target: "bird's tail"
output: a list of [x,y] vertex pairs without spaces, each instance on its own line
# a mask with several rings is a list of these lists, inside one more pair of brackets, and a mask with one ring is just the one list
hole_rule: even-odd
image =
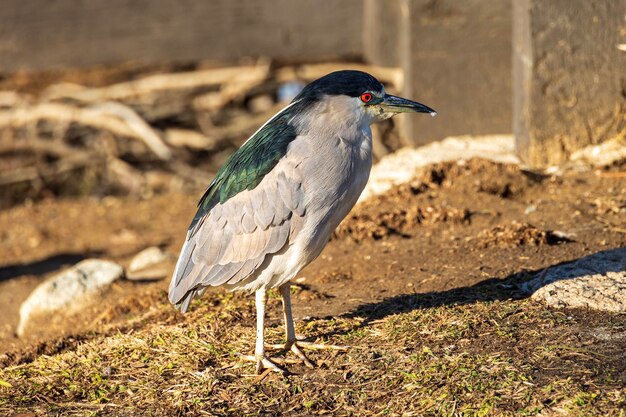
[[193,290],[188,292],[187,292],[181,301],[175,305],[178,310],[182,313],[186,312],[189,306],[189,305],[195,296],[195,291]]
[[195,242],[192,242],[187,239],[182,248],[170,283],[168,297],[170,302],[175,305],[182,312],[186,311],[196,291],[188,288],[189,284],[185,278],[193,268],[195,265],[192,258],[192,255],[195,248]]

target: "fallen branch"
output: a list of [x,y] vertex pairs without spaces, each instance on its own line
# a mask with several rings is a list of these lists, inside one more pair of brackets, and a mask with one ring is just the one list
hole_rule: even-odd
[[34,138],[29,138],[28,140],[18,141],[7,146],[0,146],[0,155],[15,152],[25,151],[37,153],[45,153],[53,155],[57,157],[62,157],[77,154],[81,154],[85,152],[71,147],[60,141],[56,140],[42,140]]
[[226,140],[235,141],[235,145],[240,145],[242,137],[247,138],[249,134],[257,130],[266,121],[280,110],[284,106],[281,104],[277,104],[267,111],[256,115],[244,115],[235,117],[227,124],[223,126],[215,126],[207,122],[200,116],[197,120],[204,134],[211,138],[216,138],[221,141]]
[[33,100],[34,99],[30,96],[22,94],[12,91],[0,91],[0,108],[8,108],[18,106]]
[[269,64],[264,64],[256,67],[254,71],[247,71],[241,72],[222,85],[219,92],[206,93],[197,97],[193,100],[193,106],[196,111],[213,111],[218,110],[235,100],[242,97],[251,90],[266,81],[269,75]]
[[169,165],[169,169],[178,176],[194,184],[194,186],[199,186],[206,187],[210,182],[209,180],[213,175],[210,173],[197,169],[179,161],[172,161]]
[[626,171],[608,172],[601,172],[599,171],[595,174],[597,175],[604,178],[626,178]]
[[165,131],[164,138],[167,144],[172,147],[178,148],[185,147],[194,150],[199,150],[210,151],[216,149],[219,141],[213,138],[209,138],[203,134],[193,130],[172,128]]
[[107,131],[119,136],[124,136],[140,140],[162,160],[168,160],[171,156],[171,152],[150,126],[146,123],[131,109],[119,103],[108,103],[92,108],[80,108],[64,104],[52,103],[43,103],[30,107],[21,107],[14,109],[0,112],[0,128],[10,127],[15,128],[35,124],[41,120],[50,120],[68,123],[75,123]]
[[129,128],[137,134],[132,137],[142,140],[148,148],[152,150],[161,160],[169,160],[171,157],[171,151],[156,133],[149,124],[148,124],[131,108],[120,103],[112,102],[107,102],[90,107],[91,110],[99,111],[104,115],[114,115],[125,121]]
[[107,172],[115,178],[117,184],[122,188],[131,194],[138,194],[145,182],[144,178],[141,172],[124,161],[117,158],[108,158],[106,166]]
[[72,148],[61,142],[32,139],[14,145],[10,148],[0,148],[0,155],[12,152],[25,150],[40,153],[44,153],[60,158],[56,161],[46,164],[39,164],[35,166],[20,167],[6,171],[0,171],[0,188],[20,183],[28,182],[40,185],[50,183],[61,174],[82,169],[90,169],[102,165],[97,171],[106,170],[108,177],[107,181],[112,181],[120,187],[130,193],[138,193],[145,183],[143,175],[140,171],[120,159],[88,151]]
[[101,102],[114,100],[123,101],[132,97],[147,95],[168,90],[193,89],[211,86],[217,86],[234,80],[246,73],[251,77],[261,77],[268,72],[267,63],[262,65],[230,67],[186,72],[152,75],[139,79],[99,88],[73,89],[51,89],[46,98],[50,100],[65,99],[72,99],[88,103]]
[[88,90],[89,88],[82,85],[70,82],[60,82],[49,86],[42,92],[40,96],[43,101],[52,100],[58,98],[68,98],[80,92]]
[[50,179],[71,171],[91,167],[97,164],[98,159],[105,160],[89,153],[76,153],[65,157],[56,162],[41,166],[35,166],[21,167],[4,172],[0,172],[0,187],[20,183],[41,181],[45,183],[50,181]]

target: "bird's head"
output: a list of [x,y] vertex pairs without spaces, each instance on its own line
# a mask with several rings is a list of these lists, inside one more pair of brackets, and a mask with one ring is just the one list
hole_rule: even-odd
[[320,105],[328,111],[340,114],[344,117],[354,117],[364,121],[369,124],[387,119],[399,113],[415,112],[420,113],[427,113],[433,116],[437,114],[435,110],[423,104],[403,98],[391,95],[386,93],[383,85],[373,76],[365,72],[353,70],[344,70],[333,72],[314,81],[307,85],[293,101],[308,106]]

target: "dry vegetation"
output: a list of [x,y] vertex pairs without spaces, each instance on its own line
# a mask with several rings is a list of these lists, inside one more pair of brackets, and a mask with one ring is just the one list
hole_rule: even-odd
[[[431,296],[406,296],[362,308],[354,313],[333,318],[311,319],[298,324],[298,330],[304,337],[352,346],[348,353],[312,353],[319,368],[313,371],[291,364],[292,375],[286,378],[272,374],[257,378],[251,365],[238,361],[237,354],[248,352],[253,345],[254,308],[250,298],[228,295],[197,303],[190,315],[173,315],[163,293],[155,293],[148,311],[129,313],[131,327],[108,335],[88,334],[81,342],[59,347],[38,358],[13,358],[20,363],[0,370],[0,413],[34,412],[38,415],[264,415],[269,414],[302,415],[418,415],[433,416],[568,415],[621,416],[626,405],[626,394],[623,383],[626,374],[620,354],[624,341],[624,322],[617,316],[574,311],[553,311],[524,299],[482,300],[492,298],[495,292],[510,292],[510,286],[496,284]],[[282,332],[279,322],[269,328],[269,340],[280,340]],[[273,308],[278,308],[278,299],[272,299]]]

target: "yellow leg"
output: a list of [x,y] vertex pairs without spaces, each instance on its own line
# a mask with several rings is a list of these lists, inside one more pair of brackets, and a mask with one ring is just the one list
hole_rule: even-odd
[[343,351],[347,350],[348,346],[325,345],[302,341],[297,340],[294,325],[290,297],[290,283],[286,283],[279,288],[282,298],[286,337],[286,341],[284,344],[270,345],[265,345],[270,349],[278,349],[293,352],[307,367],[314,368],[313,364],[302,351],[302,349],[327,350],[338,350]]
[[256,362],[256,370],[259,375],[264,369],[270,369],[285,375],[286,371],[278,366],[272,361],[266,357],[265,353],[264,338],[264,327],[265,309],[267,298],[267,293],[265,288],[261,288],[255,292],[255,299],[257,318],[255,353],[254,356],[242,355],[241,359]]

